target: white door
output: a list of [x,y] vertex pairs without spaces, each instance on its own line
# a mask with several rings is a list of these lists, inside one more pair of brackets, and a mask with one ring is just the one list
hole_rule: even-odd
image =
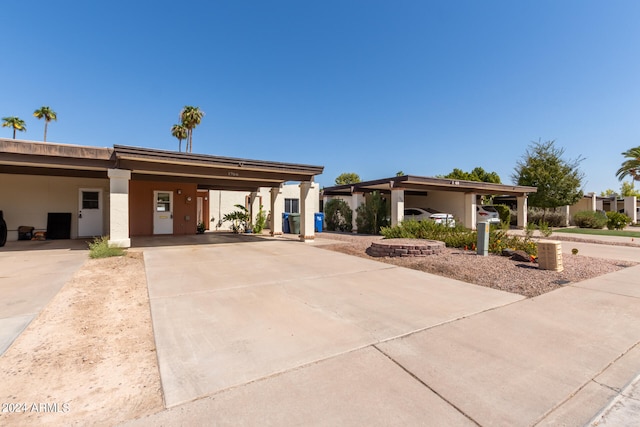
[[80,188],[79,193],[78,233],[78,237],[87,237],[102,236],[103,232],[103,218],[102,195],[102,189],[92,189]]
[[173,192],[169,191],[154,191],[155,208],[154,215],[153,234],[173,234]]

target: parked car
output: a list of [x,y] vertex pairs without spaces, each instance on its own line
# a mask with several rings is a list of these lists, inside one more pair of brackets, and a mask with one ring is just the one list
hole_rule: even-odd
[[452,214],[439,212],[435,210],[428,208],[405,208],[404,213],[404,218],[407,220],[414,220],[418,221],[425,220],[431,220],[438,224],[448,225],[450,227],[455,227],[455,220]]
[[476,207],[477,213],[476,222],[500,223],[500,217],[498,212],[493,206],[483,205],[479,205]]

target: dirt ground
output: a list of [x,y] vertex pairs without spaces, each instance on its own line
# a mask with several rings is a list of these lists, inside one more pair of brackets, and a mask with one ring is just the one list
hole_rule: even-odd
[[156,355],[142,253],[129,252],[127,256],[93,260],[88,259],[84,265],[32,322],[0,359],[2,378],[0,382],[0,425],[113,425],[126,420],[162,410],[163,400]]

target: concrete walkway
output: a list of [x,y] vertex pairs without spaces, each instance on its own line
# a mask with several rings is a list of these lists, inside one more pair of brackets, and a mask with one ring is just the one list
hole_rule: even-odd
[[128,425],[418,425],[583,425],[592,421],[640,373],[640,266],[629,268],[530,299],[437,276],[323,250],[304,243],[275,239],[241,243],[144,249],[158,357],[167,410]]
[[88,247],[84,241],[65,241],[19,241],[7,242],[5,246],[0,249],[0,357],[42,309],[83,264],[88,258]]

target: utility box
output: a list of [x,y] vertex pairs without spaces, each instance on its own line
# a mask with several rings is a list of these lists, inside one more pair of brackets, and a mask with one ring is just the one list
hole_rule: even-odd
[[561,241],[542,240],[539,241],[537,246],[538,256],[538,264],[540,269],[560,272],[563,271],[562,254]]
[[477,225],[477,255],[484,256],[488,256],[490,224],[487,222],[478,222]]

